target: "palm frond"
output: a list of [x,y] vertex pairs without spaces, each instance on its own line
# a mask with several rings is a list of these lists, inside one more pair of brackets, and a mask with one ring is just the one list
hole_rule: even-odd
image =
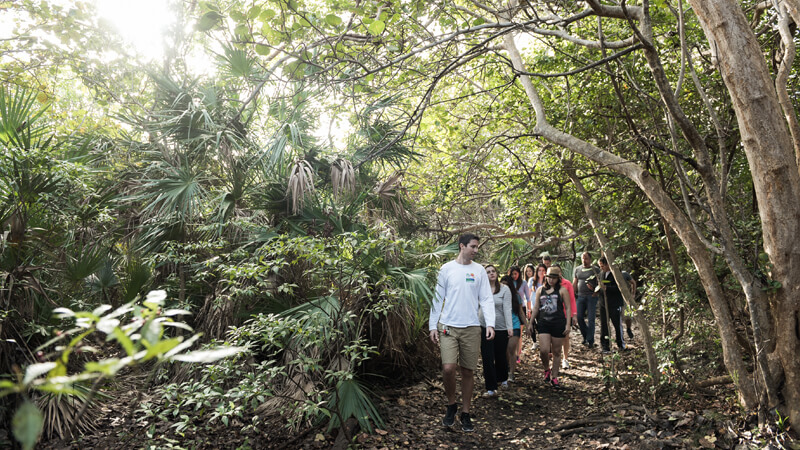
[[332,408],[336,410],[338,414],[333,415],[329,424],[328,431],[332,430],[343,425],[340,421],[345,421],[351,417],[357,420],[362,429],[367,429],[371,434],[373,430],[372,422],[379,427],[384,427],[384,422],[370,398],[370,391],[358,381],[355,379],[348,379],[337,382],[336,391],[331,395],[330,404]]
[[287,187],[286,194],[291,199],[292,213],[295,214],[302,208],[307,196],[314,192],[313,171],[309,163],[304,160],[298,160],[295,164],[290,174]]

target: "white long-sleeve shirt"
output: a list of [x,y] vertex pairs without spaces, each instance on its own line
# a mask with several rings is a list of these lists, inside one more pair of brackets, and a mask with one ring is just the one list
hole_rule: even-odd
[[478,315],[479,306],[484,312],[485,323],[487,327],[495,327],[495,312],[493,294],[485,270],[481,265],[474,262],[467,265],[461,264],[454,260],[443,265],[439,272],[429,320],[429,330],[436,330],[438,323],[455,328],[481,325]]

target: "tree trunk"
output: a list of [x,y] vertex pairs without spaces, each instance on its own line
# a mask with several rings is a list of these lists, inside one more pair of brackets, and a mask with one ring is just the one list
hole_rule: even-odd
[[[634,300],[634,296],[628,288],[628,284],[624,280],[620,271],[616,266],[614,261],[615,257],[609,247],[609,241],[598,225],[594,208],[591,205],[590,197],[580,180],[577,176],[574,169],[570,167],[565,167],[566,171],[582,198],[585,211],[596,238],[602,249],[613,271],[615,279],[619,280],[618,285],[623,295],[623,298],[629,309],[633,313],[637,323],[642,331],[643,340],[649,369],[653,384],[657,385],[660,380],[660,373],[651,335],[649,323],[637,306]],[[608,312],[607,306],[604,311]]]
[[796,200],[800,189],[800,173],[793,145],[764,56],[738,2],[731,0],[689,0],[715,52],[717,64],[732,100],[751,173],[759,208],[765,250],[773,267],[771,276],[777,283],[770,307],[776,322],[772,330],[767,330],[776,344],[775,350],[783,368],[784,377],[782,401],[788,411],[791,425],[800,429],[800,360],[797,356],[800,352],[800,241],[795,237],[800,224],[800,203]]

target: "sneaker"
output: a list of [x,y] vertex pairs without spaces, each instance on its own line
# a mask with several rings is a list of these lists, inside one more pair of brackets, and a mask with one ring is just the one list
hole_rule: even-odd
[[633,333],[631,329],[628,329],[627,332],[628,337],[631,339],[635,338],[634,337]]
[[458,411],[458,407],[456,403],[447,406],[446,414],[442,422],[444,426],[449,427],[453,427],[455,423],[455,416]]
[[508,381],[504,381],[500,384],[500,388],[503,389],[508,389],[509,386]]
[[612,353],[610,349],[602,349],[602,354],[608,354]]
[[462,412],[460,418],[462,426],[462,431],[466,432],[470,432],[474,431],[474,427],[471,420],[470,414],[465,412]]
[[482,395],[485,398],[492,398],[498,395],[496,390],[489,390]]
[[545,376],[544,381],[546,382],[550,382],[551,380],[551,371],[550,369],[546,369],[544,373]]
[[562,369],[570,369],[570,367],[571,367],[569,362],[567,359],[563,359],[562,362]]
[[516,363],[519,364],[521,363],[521,359],[519,358],[517,358]]
[[552,386],[555,388],[559,389],[563,387],[557,378],[552,378],[550,381]]

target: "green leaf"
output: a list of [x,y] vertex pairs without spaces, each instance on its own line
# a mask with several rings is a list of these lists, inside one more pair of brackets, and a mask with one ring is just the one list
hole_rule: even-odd
[[48,362],[46,363],[39,363],[30,365],[26,368],[25,375],[23,379],[23,384],[27,385],[35,379],[44,374],[49,372],[58,365],[54,362]]
[[258,18],[261,12],[261,7],[257,5],[253,5],[248,11],[247,14],[247,18],[249,19],[253,19]]
[[259,16],[261,20],[265,21],[269,21],[270,20],[276,16],[276,12],[274,10],[270,9],[266,9],[261,12],[260,16]]
[[153,290],[148,293],[144,302],[143,301],[143,305],[151,309],[155,309],[164,304],[163,303],[166,298],[166,290]]
[[119,342],[125,350],[128,356],[132,356],[136,353],[136,349],[131,339],[120,329],[116,327],[110,335]]
[[142,331],[142,340],[150,346],[156,345],[160,339],[162,334],[163,329],[160,321],[154,320],[150,320],[143,326]]
[[257,44],[255,47],[255,52],[260,55],[265,56],[269,55],[271,51],[270,47],[261,44]]
[[478,26],[481,25],[485,23],[485,19],[481,18],[477,18],[473,21],[472,25],[474,26]]
[[224,17],[216,11],[209,11],[202,16],[197,23],[196,29],[200,31],[207,31],[211,29]]
[[143,361],[149,360],[154,357],[158,357],[165,354],[178,345],[182,342],[182,338],[172,338],[158,341],[155,345],[149,348],[146,354],[143,359]]
[[341,25],[342,21],[342,20],[339,16],[332,14],[328,14],[325,18],[325,22],[333,26],[337,26]]
[[16,412],[13,418],[12,423],[13,434],[25,450],[33,449],[42,431],[44,422],[42,414],[36,406],[27,400]]
[[369,33],[375,36],[377,36],[381,34],[385,29],[385,22],[379,20],[375,20],[372,24],[371,23],[368,29]]
[[201,350],[174,356],[173,359],[178,361],[200,363],[211,363],[227,357],[233,356],[245,350],[243,347],[221,347],[221,348],[206,350]]
[[249,36],[250,32],[249,28],[245,25],[238,25],[234,30],[234,34],[238,35],[239,36]]

